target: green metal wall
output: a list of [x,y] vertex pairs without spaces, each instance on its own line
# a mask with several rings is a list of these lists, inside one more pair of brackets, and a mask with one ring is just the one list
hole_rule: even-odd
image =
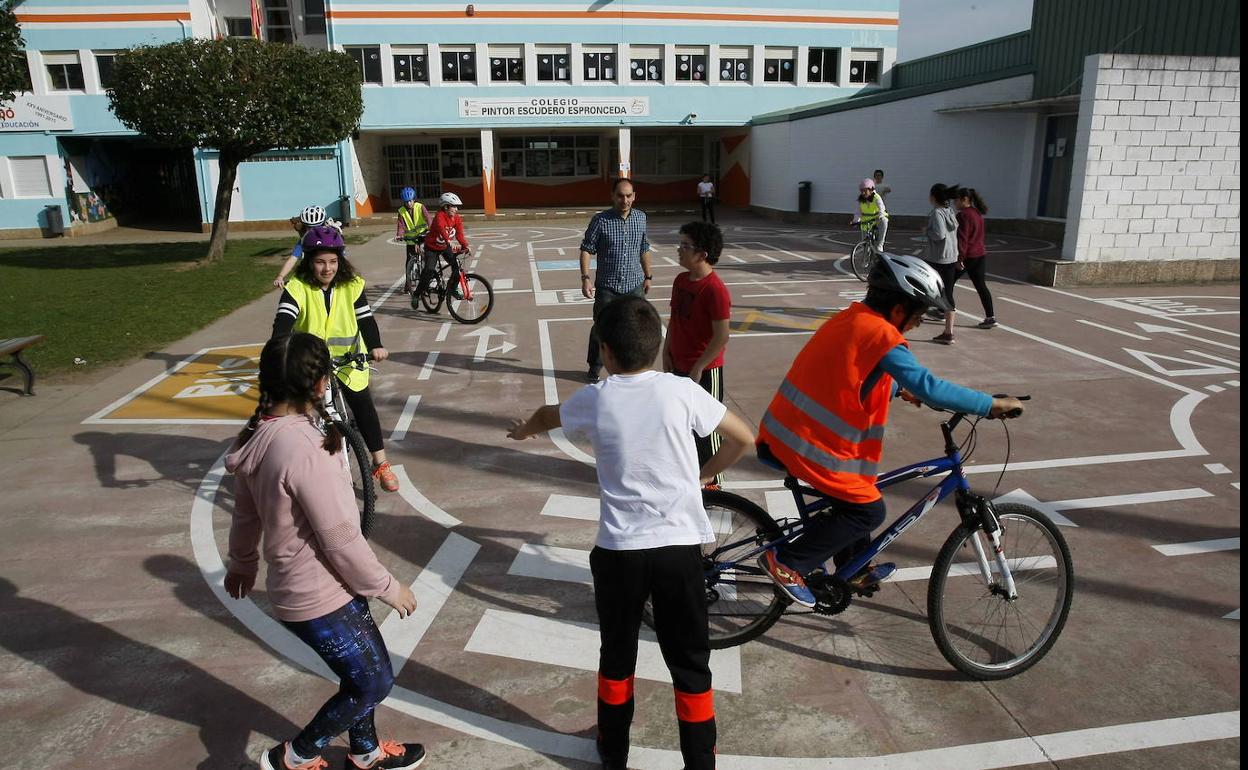
[[1031,33],[1026,31],[900,64],[893,68],[892,88],[906,88],[978,76],[986,73],[1028,66],[1032,63]]
[[1237,0],[1035,0],[1031,33],[1036,75],[1034,97],[1039,98],[1079,93],[1085,56],[1097,53],[1209,56],[1240,56],[1240,4]]

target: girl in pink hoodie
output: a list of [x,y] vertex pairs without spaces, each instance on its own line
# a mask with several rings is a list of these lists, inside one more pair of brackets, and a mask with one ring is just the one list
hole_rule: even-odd
[[296,333],[271,339],[262,351],[259,372],[260,403],[225,464],[235,476],[235,507],[229,539],[229,557],[225,587],[230,596],[241,600],[251,591],[257,573],[262,535],[268,597],[280,622],[313,649],[341,679],[340,690],[326,702],[299,735],[266,751],[259,759],[262,770],[321,770],[329,765],[320,755],[331,739],[348,730],[351,752],[346,766],[368,770],[410,770],[424,761],[422,745],[377,741],[373,711],[394,685],[390,658],[365,597],[378,597],[405,618],[417,607],[413,592],[384,569],[361,534],[359,516],[346,469],[337,454],[343,447],[342,437],[324,412],[323,399],[331,371],[330,354],[323,340],[310,334]]

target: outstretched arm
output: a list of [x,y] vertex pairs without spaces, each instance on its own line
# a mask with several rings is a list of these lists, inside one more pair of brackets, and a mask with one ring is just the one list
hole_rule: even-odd
[[513,420],[507,436],[515,440],[523,440],[562,426],[559,405],[547,405],[537,409],[528,420]]

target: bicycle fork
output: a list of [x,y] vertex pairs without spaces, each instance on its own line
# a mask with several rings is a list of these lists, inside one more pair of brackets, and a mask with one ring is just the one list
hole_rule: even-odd
[[[963,520],[971,529],[969,539],[976,554],[976,560],[981,576],[991,591],[1003,595],[1009,602],[1017,599],[1017,588],[1001,542],[1001,526],[989,500],[980,496],[964,492],[960,494],[959,509]],[[980,538],[981,531],[987,535],[992,551],[992,559],[996,564],[1000,573],[1000,584],[994,583],[989,557]]]

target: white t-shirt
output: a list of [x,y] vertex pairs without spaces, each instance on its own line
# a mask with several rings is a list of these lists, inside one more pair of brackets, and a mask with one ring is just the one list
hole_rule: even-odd
[[615,375],[578,391],[559,408],[565,433],[587,437],[595,450],[600,491],[600,523],[595,544],[609,550],[636,550],[676,545],[695,545],[715,540],[702,502],[697,453],[692,433],[707,437],[722,421],[727,408],[689,378],[651,371],[628,375]]
[[714,184],[710,182],[699,182],[697,186],[698,193],[700,197],[712,197],[714,194]]

